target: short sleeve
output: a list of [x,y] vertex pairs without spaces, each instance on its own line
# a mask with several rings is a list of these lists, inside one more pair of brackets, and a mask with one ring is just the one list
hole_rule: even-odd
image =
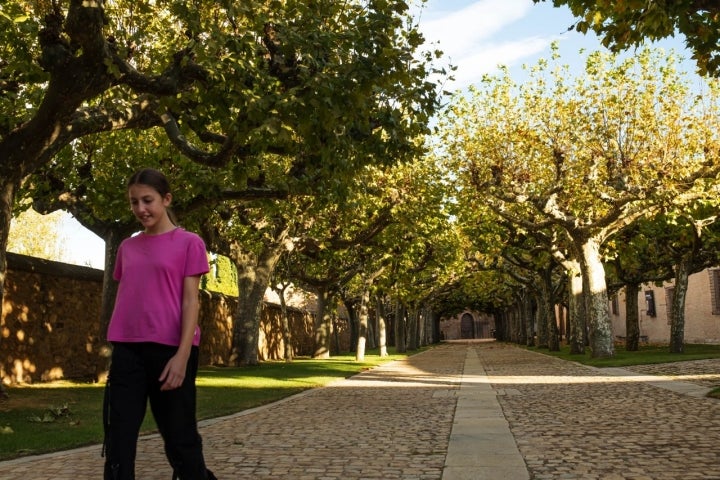
[[113,272],[113,276],[114,280],[119,281],[122,277],[122,260],[123,244],[121,244],[118,249],[116,256],[114,268]]
[[209,272],[209,267],[207,251],[203,239],[197,235],[192,234],[188,243],[188,247],[184,275],[185,277],[201,275]]

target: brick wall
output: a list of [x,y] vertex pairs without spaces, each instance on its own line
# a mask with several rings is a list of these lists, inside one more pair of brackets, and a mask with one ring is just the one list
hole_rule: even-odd
[[[92,268],[63,264],[9,253],[5,290],[0,321],[0,379],[6,383],[48,381],[63,378],[97,380],[106,372],[108,350],[102,339],[105,333],[100,331],[99,314],[100,310],[103,272]],[[228,365],[230,361],[232,319],[237,303],[237,299],[200,291],[200,325],[202,332],[200,359],[201,365]],[[279,306],[265,303],[262,314],[258,352],[261,360],[282,359],[284,353]],[[307,356],[313,354],[314,342],[313,314],[290,308],[290,318],[293,348],[296,356]],[[338,331],[341,350],[349,351],[349,335],[347,325],[342,322]]]

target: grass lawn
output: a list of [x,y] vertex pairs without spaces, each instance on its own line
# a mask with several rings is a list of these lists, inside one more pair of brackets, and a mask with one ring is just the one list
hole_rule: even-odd
[[[57,382],[9,387],[10,399],[0,402],[0,461],[22,456],[38,454],[101,443],[103,438],[102,411],[104,384],[94,384],[59,381]],[[255,367],[211,367],[201,368],[198,375],[198,418],[202,420],[227,415],[272,402],[311,388],[322,386],[386,362],[407,357],[391,353],[389,357],[380,358],[375,352],[368,352],[364,362],[356,362],[353,355],[337,356],[327,360],[297,359],[292,362],[265,362]],[[149,408],[142,431],[147,434],[156,430]]]
[[625,350],[624,345],[615,344],[615,356],[611,358],[592,358],[588,347],[585,354],[570,354],[569,346],[563,345],[559,352],[551,352],[547,349],[529,348],[531,350],[560,358],[564,360],[573,361],[588,365],[602,368],[607,367],[623,367],[627,366],[666,363],[714,358],[720,358],[720,345],[696,344],[686,344],[683,353],[669,353],[669,345],[641,345],[638,351],[633,352]]

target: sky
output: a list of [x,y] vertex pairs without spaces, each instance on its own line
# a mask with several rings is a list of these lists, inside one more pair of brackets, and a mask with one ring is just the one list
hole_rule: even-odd
[[[532,0],[428,0],[425,9],[418,14],[420,28],[427,41],[436,41],[450,62],[457,67],[455,82],[450,86],[452,90],[464,88],[480,80],[483,75],[497,70],[498,65],[506,65],[514,79],[519,81],[523,78],[522,64],[534,65],[541,58],[550,58],[550,44],[558,42],[562,63],[570,65],[573,71],[582,71],[581,49],[591,52],[603,48],[597,36],[592,32],[584,35],[570,28],[576,21],[568,7],[554,8],[551,1],[534,4]],[[657,42],[656,46],[668,50],[672,49],[689,59],[691,54],[685,49],[681,38],[672,38]],[[687,60],[688,69],[693,72],[694,66]]]
[[[541,58],[549,58],[551,43],[558,42],[562,63],[568,64],[573,72],[581,72],[582,62],[581,49],[589,52],[602,49],[599,39],[592,33],[584,35],[569,29],[576,21],[567,7],[555,8],[549,3],[534,4],[532,0],[429,0],[423,9],[416,12],[420,28],[428,43],[428,47],[438,48],[444,52],[446,61],[457,67],[454,82],[444,85],[445,90],[461,90],[479,81],[483,75],[497,70],[499,65],[506,65],[515,81],[521,81],[524,74],[522,68],[523,64],[534,65]],[[102,268],[104,263],[104,244],[101,239],[85,229],[68,215],[65,220],[64,237],[69,256],[62,261]],[[689,60],[690,54],[684,47],[681,38],[658,41],[657,46],[668,50],[672,49]],[[692,62],[687,59],[686,66],[687,71],[695,71]]]

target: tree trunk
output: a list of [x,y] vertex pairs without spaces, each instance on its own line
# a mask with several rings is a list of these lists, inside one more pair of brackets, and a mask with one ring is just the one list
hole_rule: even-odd
[[[377,348],[378,344],[376,326],[376,321],[372,321],[372,317],[370,314],[370,307],[368,303],[368,313],[367,334],[366,339],[367,343],[366,345],[367,349],[373,350]],[[368,302],[372,301],[368,297]]]
[[272,245],[266,245],[258,256],[244,252],[237,244],[231,248],[229,257],[235,264],[238,274],[238,306],[233,325],[233,352],[231,358],[232,363],[246,365],[259,365],[258,348],[260,321],[265,293],[270,283],[274,270],[284,251],[284,233]]
[[557,318],[555,312],[554,305],[551,303],[545,306],[548,307],[546,318],[548,325],[548,347],[549,351],[560,351],[560,336],[558,326]]
[[441,321],[440,314],[433,310],[431,312],[432,344],[436,344],[440,343],[440,319]]
[[233,351],[230,361],[236,365],[259,365],[258,349],[260,320],[262,311],[264,295],[269,283],[261,283],[256,276],[256,270],[250,266],[236,263],[238,274],[238,285],[239,289],[238,302],[238,307],[233,320]]
[[332,319],[327,310],[327,303],[329,299],[328,291],[324,288],[318,288],[317,293],[318,298],[317,309],[318,309],[315,321],[315,350],[312,358],[326,359],[330,358],[332,323]]
[[105,243],[105,251],[102,293],[100,319],[100,332],[104,339],[106,338],[107,330],[113,311],[117,293],[118,286],[118,282],[114,280],[113,275],[117,254],[120,244],[125,236],[125,231],[108,230],[105,234],[103,239]]
[[418,308],[413,308],[407,317],[408,318],[407,329],[407,349],[413,351],[418,349],[418,340],[417,333],[418,335],[419,312]]
[[330,351],[331,356],[333,353],[338,354],[342,353],[340,334],[338,326],[339,315],[338,317],[337,313],[337,309],[332,309],[327,312],[330,314],[331,336],[335,343],[335,349]]
[[368,329],[368,305],[370,298],[369,286],[367,286],[363,289],[358,318],[358,333],[356,353],[356,361],[363,361],[365,357],[365,347]]
[[[7,244],[16,192],[21,185],[22,179],[50,161],[58,151],[77,137],[69,134],[68,124],[79,106],[100,94],[113,85],[113,78],[105,62],[112,61],[103,34],[102,22],[105,18],[101,2],[73,2],[64,23],[83,21],[82,34],[70,38],[71,43],[77,43],[74,54],[69,55],[69,49],[60,46],[60,41],[50,41],[42,47],[45,53],[53,53],[66,58],[63,68],[52,68],[42,100],[32,118],[5,135],[0,143],[0,307],[4,300],[4,285],[7,268]],[[6,394],[0,380],[0,397]],[[43,28],[41,34],[50,32]]]
[[[7,246],[12,217],[12,212],[17,184],[8,179],[3,179],[2,188],[0,192],[0,308],[3,304],[5,289],[5,279],[7,271]],[[7,394],[1,377],[0,380],[0,398],[6,398]],[[0,348],[2,345],[2,335],[0,335]],[[0,320],[5,321],[0,312]]]
[[[523,290],[518,303],[518,308],[515,309],[515,313],[517,326],[517,343],[520,345],[528,345],[528,335],[526,318],[528,307],[528,298],[527,291]],[[497,324],[495,327],[497,337]]]
[[519,295],[516,302],[510,310],[510,336],[509,340],[514,343],[518,344],[525,343],[520,339],[525,337],[523,335],[522,312],[523,306],[522,304],[523,300],[522,295]]
[[524,305],[524,319],[526,330],[526,337],[527,341],[526,345],[529,347],[533,347],[536,346],[536,342],[534,324],[534,306],[533,297],[528,293],[525,300]]
[[[33,118],[16,128],[3,138],[0,155],[0,306],[4,300],[4,284],[7,268],[7,243],[16,193],[21,184],[22,179],[52,159],[57,151],[70,142],[74,136],[60,134],[69,131],[67,126],[73,114],[82,103],[100,94],[113,84],[108,69],[100,68],[104,61],[112,61],[106,54],[107,44],[102,36],[102,19],[105,14],[95,15],[96,11],[103,12],[99,2],[76,2],[68,12],[66,24],[83,18],[83,40],[82,45],[78,45],[80,54],[68,59],[64,68],[51,71],[45,94]],[[0,380],[0,397],[6,394]],[[88,61],[97,58],[99,62]]]
[[546,269],[542,274],[542,278],[540,283],[541,293],[540,299],[542,304],[539,307],[545,311],[544,316],[546,324],[546,334],[547,348],[551,351],[560,351],[559,336],[552,292],[553,288],[552,281],[552,269]]
[[584,320],[585,316],[584,310],[583,287],[583,281],[579,264],[575,268],[568,270],[567,275],[569,284],[568,289],[568,324],[567,339],[570,349],[570,354],[585,354],[585,343],[584,338],[585,324]]
[[291,330],[286,300],[285,299],[285,292],[287,285],[284,285],[281,289],[277,290],[280,298],[281,314],[282,329],[284,349],[284,358],[286,362],[292,362],[294,355],[294,351],[292,345],[292,330]]
[[684,347],[685,301],[687,295],[688,283],[694,259],[694,251],[690,250],[681,259],[676,266],[675,279],[675,285],[671,308],[670,349],[670,353],[684,353]]
[[381,298],[378,294],[376,297],[376,311],[377,323],[378,343],[379,353],[380,357],[385,357],[388,355],[387,346],[387,325],[386,323],[384,306]]
[[639,351],[639,346],[640,333],[639,324],[639,314],[638,293],[640,290],[640,285],[637,283],[629,283],[625,285],[626,299],[626,316],[625,320],[626,326],[626,334],[625,345],[626,351]]
[[558,330],[557,333],[559,342],[562,343],[563,335],[567,340],[567,317],[568,313],[566,305],[562,304],[558,304],[556,314],[557,312],[557,326]]
[[359,306],[352,300],[347,298],[343,298],[342,301],[345,308],[347,312],[350,334],[350,344],[351,348],[357,346],[359,335],[359,329],[358,312]]
[[419,309],[418,317],[417,334],[417,340],[416,344],[418,348],[427,345],[427,342],[425,337],[427,329],[426,330],[428,316],[427,313],[427,308],[423,307],[424,308]]
[[506,310],[507,314],[508,330],[508,336],[507,340],[514,343],[518,343],[518,330],[520,321],[520,317],[519,313],[521,308],[520,302],[516,302],[516,303],[510,306]]
[[589,319],[590,341],[591,354],[593,358],[610,358],[614,356],[614,337],[609,315],[609,310],[605,274],[600,254],[600,242],[593,237],[579,242],[578,250],[581,254],[581,264],[583,276],[583,286],[587,285],[587,290],[583,290],[587,315]]
[[537,335],[537,348],[548,348],[548,322],[545,293],[541,291],[538,296],[537,301],[537,308],[535,313],[536,317]]
[[493,313],[494,316],[495,332],[494,338],[500,341],[504,341],[508,339],[505,336],[506,325],[508,321],[508,315],[509,317],[508,308],[502,310],[498,310]]
[[406,308],[398,301],[395,311],[395,344],[397,353],[407,353],[406,334]]

